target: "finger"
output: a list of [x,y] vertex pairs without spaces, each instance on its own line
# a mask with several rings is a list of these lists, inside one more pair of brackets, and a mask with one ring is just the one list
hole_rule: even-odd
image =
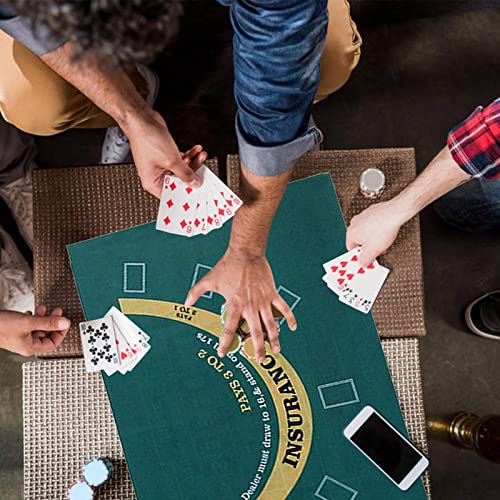
[[70,320],[66,318],[57,316],[35,316],[31,317],[25,317],[28,325],[27,331],[33,331],[58,332],[63,332],[69,329],[71,325]]
[[182,154],[183,159],[188,158],[193,158],[200,153],[203,149],[203,147],[199,144],[194,146],[187,151],[183,153]]
[[207,152],[203,151],[197,155],[194,159],[192,165],[192,167],[195,171],[199,169],[205,162],[208,156]]
[[170,170],[178,177],[186,184],[187,184],[193,188],[197,188],[201,186],[201,181],[194,171],[194,170],[189,167],[184,161],[180,161]]
[[370,247],[369,245],[363,247],[361,253],[359,257],[359,263],[361,267],[365,267],[367,266],[375,260],[382,252],[380,251],[376,248]]
[[[63,313],[63,312],[62,308],[58,307],[57,307],[52,311],[51,316],[56,317],[61,317]],[[61,333],[65,335],[68,333],[69,329],[69,327],[60,331]]]
[[47,309],[45,305],[40,305],[36,307],[35,311],[35,315],[38,316],[44,316],[46,315]]
[[243,318],[247,321],[251,333],[251,337],[254,348],[255,356],[258,363],[264,362],[265,354],[264,335],[263,337],[262,324],[258,312],[254,312]]
[[32,332],[32,334],[35,338],[43,338],[47,336],[47,332],[39,331]]
[[349,251],[359,245],[351,238],[348,228],[346,235],[346,249]]
[[272,312],[271,307],[270,307],[260,312],[262,320],[266,329],[267,333],[267,338],[270,345],[273,353],[280,353],[279,335],[275,321]]
[[185,306],[190,307],[194,305],[201,296],[210,291],[217,291],[211,289],[211,283],[209,277],[210,273],[203,278],[199,281],[189,290],[188,294],[184,303]]
[[217,350],[219,357],[224,357],[227,353],[232,342],[236,331],[239,325],[240,320],[241,316],[239,308],[233,304],[228,307],[227,312],[224,321],[224,325],[220,335],[219,345]]
[[297,323],[294,315],[291,309],[282,297],[277,293],[275,299],[272,301],[272,305],[282,314],[286,321],[290,330],[294,332],[297,328]]
[[42,338],[38,338],[34,343],[34,350],[36,355],[47,354],[51,353],[60,346],[66,336],[63,332],[59,331],[54,331]]

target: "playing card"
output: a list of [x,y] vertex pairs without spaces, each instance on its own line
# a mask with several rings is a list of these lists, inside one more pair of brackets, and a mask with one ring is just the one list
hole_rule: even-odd
[[149,336],[144,332],[133,322],[114,306],[106,313],[113,318],[114,323],[128,345],[133,355],[130,360],[124,367],[125,371],[120,370],[121,374],[127,371],[132,371],[135,367],[143,358],[151,348],[146,339],[149,340]]
[[196,229],[197,214],[196,210],[198,198],[198,190],[191,187],[185,184],[179,179],[172,175],[165,175],[157,220],[156,229],[175,234],[187,236],[192,236]]
[[336,279],[334,275],[330,273],[327,273],[322,277],[323,281],[327,284],[328,288],[338,295],[339,291],[337,290],[337,286]]
[[206,234],[210,231],[207,219],[208,215],[208,205],[211,197],[210,176],[211,171],[204,165],[197,170],[197,174],[201,182],[201,186],[198,190],[197,208],[199,211],[199,218],[201,221],[197,234]]
[[337,294],[348,286],[353,279],[359,275],[367,275],[380,266],[376,260],[365,267],[361,267],[359,264],[359,257],[361,253],[361,247],[358,247],[322,265],[329,276],[327,283],[332,290]]
[[209,176],[210,188],[212,193],[211,204],[208,205],[216,212],[213,212],[215,217],[219,217],[222,224],[234,216],[235,212],[243,205],[242,200],[238,197],[214,174],[209,171],[208,176]]
[[94,372],[102,370],[106,370],[112,373],[118,368],[119,364],[118,350],[116,345],[113,321],[111,317],[103,317],[105,318],[80,323],[80,332],[84,355],[86,370],[89,372]]
[[157,230],[190,237],[199,234],[206,234],[212,230],[222,227],[223,223],[233,216],[236,210],[242,205],[242,201],[212,172],[204,165],[196,172],[201,182],[200,188],[194,189],[172,175],[165,175],[156,226]]
[[[120,363],[118,370],[121,374],[125,374],[129,370],[129,366],[133,363],[136,357],[136,354],[126,339],[121,330],[118,326],[113,318],[115,333],[116,341]],[[111,373],[105,372],[109,375]]]
[[339,300],[364,313],[368,313],[370,310],[384,283],[389,273],[388,269],[380,265],[376,269],[372,270],[369,274],[356,276],[339,294]]

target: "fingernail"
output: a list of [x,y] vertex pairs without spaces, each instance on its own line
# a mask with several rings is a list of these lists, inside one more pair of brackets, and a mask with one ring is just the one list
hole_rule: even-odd
[[297,328],[297,324],[293,324],[291,327],[291,329],[292,331],[296,331]]
[[191,180],[190,186],[194,188],[199,188],[201,186],[201,182],[199,178],[196,175],[192,181]]
[[258,363],[260,363],[260,364],[264,362],[264,358],[263,356],[259,356],[257,359]]
[[57,322],[57,327],[62,330],[69,328],[71,324],[70,320],[66,319],[59,319]]
[[279,353],[280,351],[280,347],[275,345],[275,346],[272,347],[272,352],[275,353]]
[[226,355],[225,354],[219,351],[217,351],[219,357],[222,358]]

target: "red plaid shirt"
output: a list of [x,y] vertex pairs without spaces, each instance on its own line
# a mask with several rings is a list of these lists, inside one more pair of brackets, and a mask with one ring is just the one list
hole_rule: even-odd
[[500,178],[500,97],[485,108],[479,107],[463,122],[449,132],[447,143],[450,151],[457,164],[466,172],[472,176],[485,178],[491,180]]

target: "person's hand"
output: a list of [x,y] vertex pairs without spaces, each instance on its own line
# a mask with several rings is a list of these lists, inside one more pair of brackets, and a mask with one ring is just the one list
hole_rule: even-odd
[[48,354],[56,349],[63,341],[68,331],[71,324],[69,319],[62,317],[62,309],[58,308],[54,309],[50,315],[46,316],[47,310],[45,306],[41,305],[36,308],[35,315],[31,315],[31,313],[24,313],[9,311],[0,311],[0,348],[25,356],[40,355]]
[[124,131],[129,139],[134,160],[143,188],[158,198],[161,196],[163,178],[166,173],[172,173],[186,183],[195,188],[200,187],[200,181],[194,172],[206,161],[207,155],[200,144],[195,146],[185,153],[180,152],[168,129],[165,121],[159,113],[152,110],[143,112],[144,114],[128,123]]
[[375,204],[364,210],[364,211],[352,218],[346,234],[346,246],[348,251],[358,246],[362,245],[362,252],[360,256],[360,265],[365,266],[369,264],[380,255],[384,253],[394,242],[401,227],[407,220],[392,202],[388,201]]
[[267,332],[267,337],[273,353],[278,353],[280,349],[277,327],[273,317],[272,306],[284,316],[290,329],[294,331],[297,327],[295,318],[289,306],[277,292],[270,267],[265,256],[258,257],[238,254],[229,249],[213,269],[191,288],[185,302],[186,306],[190,307],[206,292],[213,291],[222,295],[226,299],[227,307],[227,313],[219,342],[218,353],[221,358],[227,353],[240,322],[241,318],[246,320],[250,329],[256,358],[259,363],[264,362],[265,352],[263,326]]

